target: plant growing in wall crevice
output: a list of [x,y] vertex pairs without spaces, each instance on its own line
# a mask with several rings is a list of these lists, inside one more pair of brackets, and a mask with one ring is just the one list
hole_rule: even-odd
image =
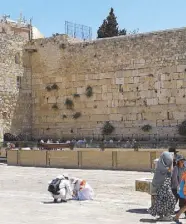
[[186,136],[186,120],[184,120],[178,127],[178,131],[179,135]]
[[67,118],[67,115],[63,114],[65,115],[62,115],[63,120],[64,119]]
[[55,82],[51,87],[52,90],[58,90],[59,88],[57,84]]
[[49,91],[54,90],[58,90],[59,88],[57,84],[55,82],[54,84],[50,84],[46,86],[46,90]]
[[47,91],[51,91],[52,90],[51,85],[47,85],[46,88]]
[[86,89],[86,95],[87,97],[91,97],[93,95],[93,91],[91,86],[88,86]]
[[76,93],[74,93],[73,96],[75,98],[79,98],[80,96],[80,94]]
[[105,135],[110,135],[115,129],[115,127],[108,121],[106,122],[105,123],[102,129],[102,134]]
[[77,113],[73,114],[73,119],[79,119],[77,118],[81,117],[81,112],[75,112]]
[[141,129],[145,132],[149,132],[152,128],[152,126],[148,124],[143,126],[142,127]]
[[67,98],[65,101],[65,103],[64,103],[68,110],[69,109],[73,109],[74,105],[73,101],[71,99]]
[[57,110],[59,109],[57,103],[56,103],[52,105],[52,109]]

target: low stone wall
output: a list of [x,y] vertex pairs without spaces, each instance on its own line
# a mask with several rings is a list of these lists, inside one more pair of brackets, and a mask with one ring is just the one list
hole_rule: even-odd
[[8,165],[28,166],[57,167],[67,168],[100,169],[112,169],[142,171],[150,171],[153,166],[153,160],[158,157],[159,152],[151,151],[153,152],[145,151],[147,152],[117,151],[103,151],[105,152],[97,151],[48,151],[28,150],[30,151],[24,150],[9,150],[7,154],[7,161]]

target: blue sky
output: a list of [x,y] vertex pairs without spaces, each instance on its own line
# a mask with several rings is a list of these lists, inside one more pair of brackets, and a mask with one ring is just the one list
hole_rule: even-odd
[[146,32],[181,27],[186,26],[186,18],[185,14],[186,4],[186,0],[31,0],[33,1],[25,0],[1,0],[0,14],[10,14],[12,19],[17,19],[21,11],[26,18],[33,17],[33,23],[46,37],[50,36],[54,33],[65,33],[65,28],[64,24],[65,20],[92,27],[93,37],[96,37],[96,33],[97,29],[101,24],[104,18],[108,15],[110,7],[114,8],[120,28],[125,28],[130,31],[138,28],[140,32]]

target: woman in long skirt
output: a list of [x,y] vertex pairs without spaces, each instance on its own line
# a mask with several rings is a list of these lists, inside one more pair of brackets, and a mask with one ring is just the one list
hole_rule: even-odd
[[155,192],[154,201],[151,207],[148,211],[153,216],[159,216],[159,221],[171,221],[172,219],[171,215],[174,214],[175,204],[176,206],[176,201],[171,189],[171,172],[173,163],[173,159],[172,155],[168,152],[163,152],[158,161],[154,177],[152,182],[152,186],[153,186]]

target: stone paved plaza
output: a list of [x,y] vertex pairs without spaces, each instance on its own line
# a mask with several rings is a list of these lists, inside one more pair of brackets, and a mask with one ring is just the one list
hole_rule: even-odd
[[[150,196],[145,193],[135,192],[135,179],[145,177],[150,177],[151,173],[116,171],[92,170],[72,170],[26,167],[18,167],[8,166],[1,164],[0,169],[0,224],[60,224],[64,223],[69,224],[109,224],[140,223],[144,222],[149,223],[153,222],[153,218],[144,210],[150,206]],[[47,191],[47,186],[48,182],[57,175],[64,172],[70,173],[70,175],[86,179],[95,190],[95,200],[83,202],[71,201],[69,203],[61,204],[62,203],[56,204],[51,203],[52,199]]]

